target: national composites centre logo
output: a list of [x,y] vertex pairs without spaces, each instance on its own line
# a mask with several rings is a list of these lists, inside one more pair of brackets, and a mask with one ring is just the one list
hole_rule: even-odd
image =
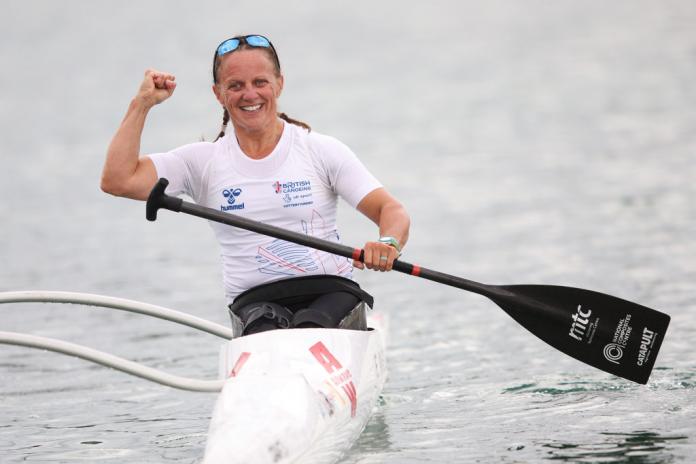
[[226,205],[221,205],[221,211],[225,211],[238,210],[244,209],[244,202],[238,202],[239,197],[242,193],[242,188],[237,188],[232,187],[224,189],[221,193],[226,200]]
[[290,181],[277,181],[272,184],[273,189],[276,195],[281,195],[284,204],[283,205],[284,208],[291,208],[311,205],[314,203],[312,197],[312,187],[310,179],[302,179],[304,180]]
[[624,318],[620,319],[615,330],[612,340],[612,342],[604,346],[603,353],[607,360],[615,364],[619,364],[624,354],[624,350],[628,344],[629,339],[633,329],[630,323],[632,318],[631,314],[627,314]]

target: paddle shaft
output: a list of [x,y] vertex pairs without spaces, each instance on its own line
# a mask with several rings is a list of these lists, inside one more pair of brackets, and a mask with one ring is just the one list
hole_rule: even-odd
[[[160,179],[153,189],[147,201],[146,214],[147,220],[156,221],[158,209],[163,208],[176,212],[181,212],[209,220],[295,243],[358,261],[364,262],[364,250],[317,238],[253,220],[237,215],[227,213],[185,201],[179,198],[170,196],[164,193],[169,181],[165,179]],[[505,299],[516,296],[504,288],[480,283],[429,269],[403,261],[397,260],[392,264],[394,270],[479,294],[490,298]]]
[[[205,207],[173,197],[166,196],[167,204],[162,206],[167,209],[188,214],[209,220],[280,239],[359,261],[364,261],[364,250],[321,239],[304,234],[295,232],[246,218]],[[392,266],[394,270],[486,296],[504,297],[506,292],[493,286],[483,284],[429,269],[397,259]]]

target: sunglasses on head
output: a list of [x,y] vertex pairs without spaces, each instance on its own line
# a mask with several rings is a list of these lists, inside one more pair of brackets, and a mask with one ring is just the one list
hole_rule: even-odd
[[275,51],[269,39],[260,35],[249,35],[245,36],[240,36],[228,39],[219,44],[216,50],[216,54],[220,57],[237,49],[241,44],[246,44],[252,47],[269,48],[273,49]]
[[215,56],[215,61],[216,61],[223,56],[236,50],[242,45],[246,44],[251,47],[260,48],[267,48],[271,50],[277,66],[280,69],[279,59],[276,51],[269,39],[261,35],[248,35],[244,36],[239,36],[228,39],[220,43],[216,49]]

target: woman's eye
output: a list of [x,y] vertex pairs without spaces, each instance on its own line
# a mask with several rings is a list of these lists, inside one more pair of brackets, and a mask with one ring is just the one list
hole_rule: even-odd
[[258,79],[254,81],[254,84],[259,87],[266,85],[268,82],[267,80],[263,79]]

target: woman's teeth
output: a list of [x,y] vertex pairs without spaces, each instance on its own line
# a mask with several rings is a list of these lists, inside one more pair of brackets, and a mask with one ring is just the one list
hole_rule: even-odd
[[257,104],[259,105],[247,106],[242,106],[241,109],[245,111],[254,111],[258,110],[261,106],[261,104]]

